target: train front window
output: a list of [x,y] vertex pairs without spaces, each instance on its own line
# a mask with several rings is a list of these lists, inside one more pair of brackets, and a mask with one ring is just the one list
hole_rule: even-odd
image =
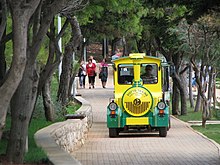
[[146,63],[148,64],[142,64],[141,67],[141,79],[143,80],[143,84],[156,84],[158,81],[158,68],[157,64],[152,64]]
[[134,75],[133,64],[120,64],[118,67],[118,84],[132,84],[133,78],[134,80]]

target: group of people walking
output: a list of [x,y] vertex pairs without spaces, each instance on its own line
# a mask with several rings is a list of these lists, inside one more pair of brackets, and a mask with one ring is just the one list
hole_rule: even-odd
[[85,88],[86,78],[87,75],[88,77],[89,85],[89,89],[94,88],[95,88],[95,78],[97,75],[97,70],[99,70],[99,74],[98,75],[101,80],[103,89],[104,88],[106,88],[106,84],[108,76],[108,65],[106,61],[106,59],[103,59],[99,66],[99,69],[97,69],[97,64],[95,60],[94,61],[93,56],[90,56],[89,60],[88,58],[88,63],[86,63],[83,61],[81,61],[81,62],[78,75],[79,79],[80,86],[81,88]]

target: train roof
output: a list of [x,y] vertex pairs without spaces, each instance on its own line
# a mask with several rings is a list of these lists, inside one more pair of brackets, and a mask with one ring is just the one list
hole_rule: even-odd
[[[124,57],[120,57],[111,61],[114,63],[119,63],[123,61],[131,59],[131,57],[129,56],[122,56]],[[163,59],[158,57],[152,56],[143,56],[143,60],[146,61],[144,60],[150,59],[158,62],[163,60]]]

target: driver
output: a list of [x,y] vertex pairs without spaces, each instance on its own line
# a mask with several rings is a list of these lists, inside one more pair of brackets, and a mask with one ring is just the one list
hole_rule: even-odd
[[145,73],[141,75],[141,77],[143,81],[144,84],[152,84],[157,82],[157,78],[153,73],[153,66],[151,65],[146,65],[145,69]]

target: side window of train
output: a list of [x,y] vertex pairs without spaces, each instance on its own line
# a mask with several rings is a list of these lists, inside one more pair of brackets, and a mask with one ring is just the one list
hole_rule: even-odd
[[158,81],[158,68],[157,64],[151,63],[153,64],[145,63],[147,64],[142,64],[141,67],[141,74],[140,72],[141,78],[144,84],[156,84]]
[[162,85],[164,93],[165,91],[169,91],[169,66],[167,65],[168,66],[163,66],[163,70],[162,74],[163,72],[162,78],[163,76],[163,82],[162,84],[163,86]]
[[134,75],[133,64],[120,64],[118,67],[118,84],[130,84],[128,85],[132,84],[133,78],[134,80]]

